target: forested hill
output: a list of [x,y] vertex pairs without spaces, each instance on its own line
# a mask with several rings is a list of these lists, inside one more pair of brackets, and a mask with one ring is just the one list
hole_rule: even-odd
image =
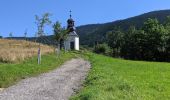
[[[170,15],[170,10],[161,10],[159,11],[155,11],[147,13],[137,16],[129,18],[123,20],[119,20],[112,22],[100,24],[93,24],[85,25],[77,27],[77,32],[80,37],[80,44],[82,45],[86,45],[91,46],[93,45],[95,41],[101,42],[105,42],[106,33],[115,29],[120,27],[124,32],[125,34],[126,32],[126,30],[131,26],[135,26],[137,28],[141,27],[145,21],[149,18],[157,18],[162,24],[165,21],[166,17]],[[38,42],[41,42],[47,44],[55,44],[54,41],[53,36],[46,36],[40,39],[38,37]],[[28,38],[28,40],[33,41],[34,41],[37,39],[33,37],[32,38]],[[25,39],[24,37],[16,38],[15,36],[14,39]]]
[[120,27],[123,31],[125,31],[131,26],[136,26],[136,28],[140,28],[143,24],[145,20],[146,21],[149,18],[157,18],[162,24],[166,18],[166,17],[170,15],[170,10],[161,10],[159,11],[155,11],[147,13],[137,16],[122,20],[120,20],[112,22],[101,24],[95,24],[85,25],[77,27],[77,33],[78,33],[80,37],[80,41],[81,41],[80,43],[84,45],[93,45],[93,44],[96,40],[100,42],[104,42],[105,41],[105,37],[107,32],[115,29],[116,28]]

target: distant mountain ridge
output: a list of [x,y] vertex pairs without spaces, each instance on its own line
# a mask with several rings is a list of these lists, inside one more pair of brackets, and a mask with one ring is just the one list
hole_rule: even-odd
[[124,31],[125,31],[131,26],[136,26],[136,28],[140,28],[143,24],[143,22],[147,20],[149,18],[156,18],[162,23],[164,22],[167,16],[170,16],[170,10],[161,10],[157,11],[153,11],[148,13],[144,13],[144,14],[129,18],[123,20],[119,20],[112,22],[101,24],[93,24],[85,25],[77,27],[77,33],[78,33],[80,37],[80,41],[81,41],[80,43],[84,45],[94,45],[92,44],[96,41],[102,42],[105,41],[105,37],[107,32],[113,30],[117,27],[119,27]]
[[[170,10],[160,10],[158,11],[154,11],[146,13],[144,13],[144,14],[129,18],[123,20],[119,20],[112,22],[105,23],[101,24],[93,24],[83,25],[76,28],[77,29],[77,33],[80,37],[80,44],[82,45],[86,45],[91,46],[93,45],[95,41],[101,42],[105,42],[106,40],[106,38],[105,37],[107,32],[110,31],[114,30],[116,27],[120,27],[123,31],[125,31],[131,26],[135,26],[136,28],[140,28],[143,24],[148,18],[156,18],[162,23],[164,22],[167,16],[170,16]],[[38,42],[55,45],[54,39],[52,35],[50,36],[46,36],[41,39],[38,39]],[[28,40],[32,41],[36,41],[34,40],[38,38],[31,37],[33,38],[28,38]],[[25,39],[23,38],[13,38],[16,39]]]

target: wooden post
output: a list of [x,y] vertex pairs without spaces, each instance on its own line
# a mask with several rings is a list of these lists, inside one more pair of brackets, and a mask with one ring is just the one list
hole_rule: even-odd
[[41,64],[41,51],[40,44],[39,42],[38,54],[38,64]]

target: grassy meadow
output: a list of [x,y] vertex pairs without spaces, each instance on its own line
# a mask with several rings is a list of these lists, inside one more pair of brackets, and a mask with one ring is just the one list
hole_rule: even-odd
[[22,79],[33,76],[38,75],[42,73],[44,73],[54,69],[58,67],[66,61],[74,57],[76,57],[76,54],[72,52],[64,52],[59,55],[58,56],[55,52],[54,54],[54,48],[46,45],[42,45],[41,43],[41,50],[42,56],[41,63],[39,66],[37,63],[37,55],[39,44],[37,43],[20,40],[16,40],[0,39],[0,89],[3,88],[5,88],[14,84]]
[[55,50],[51,47],[42,44],[42,64],[38,65],[37,62],[37,54],[38,44],[30,42],[24,41],[8,40],[0,39],[0,88],[5,88],[14,84],[22,79],[44,73],[54,69],[58,67],[66,61],[72,58],[77,57],[82,57],[90,61],[92,66],[88,76],[85,81],[82,89],[69,99],[74,100],[170,100],[170,63],[153,62],[135,61],[119,59],[109,57],[88,52],[84,51],[78,52],[77,51],[73,52],[67,52],[63,53],[59,56],[51,52]]
[[[22,61],[28,58],[30,58],[36,55],[37,55],[39,45],[38,43],[30,42],[22,40],[16,40],[4,39],[0,39],[0,62],[7,63],[14,63]],[[54,52],[54,48],[51,47],[46,45],[41,45],[41,53],[44,54],[48,54]]]
[[47,54],[42,56],[42,61],[40,65],[37,64],[37,57],[33,57],[22,62],[18,63],[10,63],[12,64],[6,63],[0,63],[0,88],[5,88],[14,84],[19,81],[19,80],[24,79],[28,77],[35,76],[39,74],[47,72],[54,69],[58,67],[66,61],[71,59],[72,58],[76,57],[75,55],[77,54],[68,52],[66,53],[61,53],[60,56],[58,56],[55,54]]
[[85,56],[88,57],[91,62],[92,66],[92,68],[84,84],[84,88],[75,95],[75,96],[71,97],[71,100],[170,100],[170,63],[149,62],[139,61],[132,61],[128,60],[116,59],[108,57],[102,55],[92,54],[90,53]]

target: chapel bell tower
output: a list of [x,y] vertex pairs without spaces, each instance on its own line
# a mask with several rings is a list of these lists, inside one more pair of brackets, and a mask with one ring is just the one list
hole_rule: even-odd
[[73,23],[76,22],[72,19],[72,15],[70,10],[70,17],[67,21],[67,24],[68,36],[65,42],[66,48],[68,50],[79,50],[79,37],[76,32],[75,24]]

